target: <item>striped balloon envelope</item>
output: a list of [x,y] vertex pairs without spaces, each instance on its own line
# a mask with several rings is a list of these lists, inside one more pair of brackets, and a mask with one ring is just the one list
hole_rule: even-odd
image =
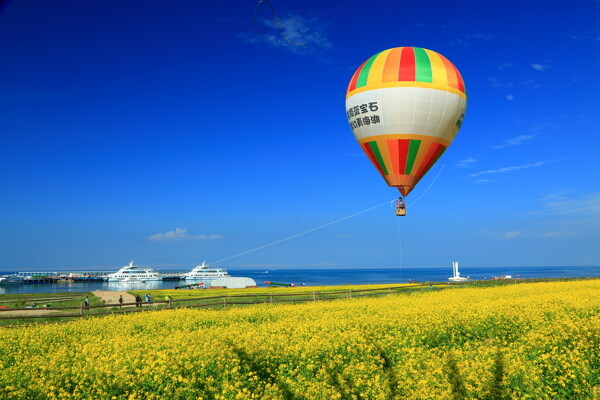
[[462,123],[466,109],[466,95],[464,82],[457,68],[445,57],[433,51],[416,47],[399,47],[380,52],[365,61],[355,72],[348,87],[346,97],[346,111],[349,122],[357,141],[389,186],[397,187],[405,197],[441,156],[454,139]]

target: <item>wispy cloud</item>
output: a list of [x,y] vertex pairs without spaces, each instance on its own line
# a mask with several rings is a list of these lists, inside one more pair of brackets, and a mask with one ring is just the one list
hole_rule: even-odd
[[473,163],[477,162],[477,160],[471,157],[468,157],[467,159],[459,161],[455,166],[459,168],[464,168],[469,167],[473,165]]
[[475,34],[468,34],[462,35],[466,38],[469,39],[476,39],[486,41],[491,41],[495,39],[497,37],[496,36],[484,33],[479,33]]
[[[262,25],[263,32],[258,28],[258,32],[251,34],[243,33],[238,36],[247,42],[257,44],[262,44],[275,48],[287,50],[295,53],[310,54],[330,50],[334,47],[328,38],[325,26],[316,18],[306,18],[302,16],[293,14],[289,14],[279,18],[280,30],[273,18],[263,18],[257,20],[257,24]],[[291,41],[302,46],[295,45],[289,42]]]
[[502,84],[497,77],[490,77],[488,80],[489,85],[493,87],[498,88],[503,86]]
[[505,70],[513,67],[514,65],[514,64],[509,62],[505,62],[495,67],[499,70]]
[[463,34],[459,36],[454,38],[453,42],[454,44],[466,47],[473,41],[483,41],[487,42],[495,40],[496,36],[490,34],[482,33],[477,33],[473,34]]
[[494,149],[502,149],[507,147],[514,146],[522,144],[531,140],[536,137],[533,135],[519,135],[519,136],[503,141],[502,144],[491,147]]
[[217,234],[205,235],[207,234],[197,235],[190,235],[187,231],[187,229],[181,228],[177,228],[174,230],[163,233],[158,233],[150,236],[147,240],[154,241],[166,241],[189,240],[207,240],[222,239],[224,236]]
[[[585,36],[579,35],[569,35],[568,37],[571,39],[581,41],[593,41],[595,42],[600,41],[600,36],[592,34],[590,35],[583,35]],[[600,4],[600,2],[596,1],[596,2]]]
[[510,231],[512,232],[507,232],[504,236],[504,238],[508,239],[520,236],[523,234],[519,231]]
[[541,235],[543,237],[556,237],[560,236],[560,232],[556,231],[548,231],[550,232],[546,232]]
[[504,97],[509,101],[513,101],[515,99],[514,95],[508,95]]
[[546,121],[535,125],[530,129],[533,131],[541,131],[550,129],[554,129],[558,127],[555,123],[550,122]]
[[530,65],[534,70],[541,71],[546,71],[549,67],[550,66],[546,64],[536,63],[531,63]]
[[545,160],[547,161],[542,161],[519,166],[515,166],[505,167],[497,169],[491,170],[481,171],[470,175],[471,177],[475,177],[483,175],[495,174],[499,174],[503,173],[512,172],[519,170],[538,167],[552,162],[552,160]]
[[594,193],[585,195],[578,198],[569,197],[564,193],[556,193],[541,199],[542,209],[531,213],[532,214],[574,215],[583,215],[588,216],[595,215],[600,216],[600,193]]
[[537,89],[543,87],[543,85],[542,85],[535,80],[533,79],[524,79],[522,82],[523,86],[528,87],[526,88]]
[[557,238],[570,237],[574,237],[578,234],[574,231],[566,231],[562,232],[560,231],[554,230],[552,231],[545,232],[540,235],[540,237],[545,238]]

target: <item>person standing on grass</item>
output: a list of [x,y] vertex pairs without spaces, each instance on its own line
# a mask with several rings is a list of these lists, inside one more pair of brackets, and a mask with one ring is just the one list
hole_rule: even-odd
[[84,300],[84,307],[87,308],[89,307],[89,298],[86,296]]
[[120,295],[119,300],[118,300],[120,304],[120,308],[121,308],[123,303],[123,299],[122,295]]

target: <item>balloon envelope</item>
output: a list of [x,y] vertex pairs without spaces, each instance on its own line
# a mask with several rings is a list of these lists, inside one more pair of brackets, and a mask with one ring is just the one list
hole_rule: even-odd
[[348,87],[346,97],[346,113],[354,135],[364,151],[389,186],[397,187],[403,195],[407,195],[450,145],[461,126],[466,109],[466,94],[463,80],[457,68],[442,55],[433,51],[416,47],[399,47],[380,52],[365,61],[355,72]]

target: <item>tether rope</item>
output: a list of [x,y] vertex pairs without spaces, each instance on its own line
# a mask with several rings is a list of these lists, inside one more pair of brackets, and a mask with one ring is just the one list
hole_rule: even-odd
[[433,185],[434,184],[441,173],[445,166],[445,163],[440,169],[434,179],[424,192],[415,200],[411,203],[410,202],[411,207],[420,199],[422,198]]
[[[325,224],[319,226],[302,232],[276,241],[239,253],[233,255],[228,257],[213,261],[207,264],[213,264],[218,263],[265,248],[306,234],[326,227],[351,218],[389,204],[393,204],[396,199],[393,199],[372,207]],[[445,166],[444,164],[438,172],[434,179],[424,192],[414,201],[410,203],[411,207],[420,199],[421,199],[434,184],[441,173]],[[398,217],[398,226],[401,248],[400,250],[401,254],[401,263],[402,261],[402,241],[400,227],[400,222]]]
[[400,218],[396,218],[397,220],[398,233],[399,241],[399,279],[400,281],[402,277],[403,257],[403,244],[401,231]]
[[334,224],[367,212],[372,210],[389,204],[395,200],[396,199],[374,206],[362,211],[353,214],[336,220],[328,223],[302,232],[288,237],[283,239],[278,240],[271,243],[260,246],[253,249],[242,252],[222,259],[211,262],[210,264],[218,263],[224,261],[246,254],[280,243],[303,235],[314,231]]

